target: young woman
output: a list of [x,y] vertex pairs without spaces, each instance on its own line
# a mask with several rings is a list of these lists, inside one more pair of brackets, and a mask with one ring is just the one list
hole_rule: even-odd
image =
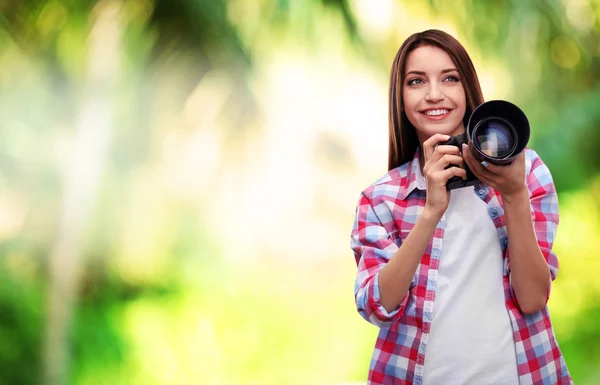
[[[464,144],[461,152],[458,147],[437,144],[463,132],[471,112],[484,101],[476,73],[468,54],[458,41],[442,31],[429,30],[410,36],[400,48],[392,66],[389,99],[389,172],[361,193],[351,237],[351,244],[358,268],[355,289],[356,308],[364,318],[380,328],[369,370],[369,384],[482,385],[573,384],[553,332],[546,304],[549,296],[551,283],[558,271],[558,259],[551,250],[558,222],[557,196],[549,170],[533,150],[527,148],[508,166],[499,166],[478,161]],[[481,182],[474,186],[447,191],[446,182],[453,176],[467,178],[464,168],[447,166],[467,164]]]

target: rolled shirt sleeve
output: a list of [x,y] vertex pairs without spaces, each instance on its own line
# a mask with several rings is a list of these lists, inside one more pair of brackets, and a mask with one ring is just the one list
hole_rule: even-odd
[[379,273],[399,247],[394,241],[375,212],[371,202],[363,192],[359,200],[351,237],[351,247],[354,253],[358,269],[354,289],[357,310],[364,319],[379,327],[389,327],[393,322],[401,317],[408,299],[408,292],[399,306],[389,313],[380,303],[379,278]]
[[[538,245],[547,263],[550,272],[551,282],[557,277],[559,266],[557,255],[551,250],[555,239],[559,220],[558,203],[558,198],[557,194],[550,171],[535,151],[528,148],[526,154],[527,174],[526,181],[530,195],[530,210],[535,233]],[[513,300],[518,304],[511,282],[511,292]],[[549,286],[546,301],[548,301],[550,294],[550,284]]]
[[559,264],[558,259],[552,248],[556,235],[557,228],[559,220],[558,203],[558,198],[551,174],[548,168],[534,151],[530,150],[532,153],[531,168],[527,178],[527,183],[530,193],[530,208],[535,232],[540,249],[549,267],[552,281],[555,279],[558,273]]

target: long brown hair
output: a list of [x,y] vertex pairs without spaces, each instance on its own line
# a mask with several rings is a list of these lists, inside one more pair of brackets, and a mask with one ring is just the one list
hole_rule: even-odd
[[465,126],[472,111],[484,101],[478,78],[472,62],[464,47],[452,36],[440,30],[431,29],[411,35],[404,41],[395,58],[391,69],[389,95],[389,137],[388,170],[391,170],[411,160],[419,144],[415,127],[411,124],[403,110],[403,86],[406,61],[410,52],[421,46],[433,46],[441,48],[449,55],[456,66],[466,95]]

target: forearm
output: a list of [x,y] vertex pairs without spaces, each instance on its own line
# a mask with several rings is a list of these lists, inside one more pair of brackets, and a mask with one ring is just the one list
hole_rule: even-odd
[[530,211],[529,196],[528,190],[526,188],[512,196],[503,196],[507,233],[509,241],[508,245],[511,271],[511,279],[512,287],[519,305],[524,313],[535,313],[545,305],[550,282],[550,274],[549,269],[537,242]]
[[428,245],[432,237],[441,216],[433,213],[425,209],[422,215],[418,220],[406,239],[379,274],[380,303],[389,313],[398,307],[407,293],[414,275],[419,264],[422,256]]

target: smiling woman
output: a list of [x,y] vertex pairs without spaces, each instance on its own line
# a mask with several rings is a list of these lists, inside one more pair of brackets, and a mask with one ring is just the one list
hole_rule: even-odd
[[420,143],[434,134],[439,133],[450,135],[456,135],[464,131],[463,118],[465,114],[466,104],[465,94],[458,71],[449,55],[443,49],[433,46],[422,46],[414,50],[407,59],[405,81],[402,87],[404,106],[404,111],[408,119],[417,131],[417,137]]
[[[390,127],[389,144],[390,151],[388,169],[392,169],[412,159],[415,150],[422,141],[423,135],[419,136],[419,130],[411,129],[403,129],[403,127],[422,127],[415,121],[422,118],[427,108],[441,110],[456,110],[450,119],[445,119],[449,114],[442,115],[439,119],[449,132],[435,130],[432,132],[451,134],[461,130],[473,110],[484,101],[479,80],[472,62],[462,45],[453,38],[448,39],[446,34],[429,33],[426,41],[415,34],[407,39],[397,53],[392,66],[389,95],[389,123]],[[423,103],[437,100],[454,104],[450,106],[443,103],[434,103],[427,106]],[[427,130],[423,125],[425,137]]]
[[[437,144],[465,131],[465,122],[484,98],[471,60],[462,45],[451,36],[439,30],[430,30],[410,36],[400,48],[392,66],[390,86],[389,135],[389,172],[362,192],[359,200],[351,238],[351,243],[358,269],[354,291],[358,312],[368,321],[380,328],[369,371],[369,384],[422,384],[523,385],[527,384],[570,385],[572,381],[553,332],[547,308],[551,282],[557,275],[558,259],[551,250],[558,222],[557,196],[549,170],[533,150],[528,149],[517,156],[511,165],[500,166],[477,163],[464,144],[461,152],[458,147]],[[465,168],[449,166],[466,164],[481,182],[474,186],[448,191],[445,184],[452,176],[466,178]]]

